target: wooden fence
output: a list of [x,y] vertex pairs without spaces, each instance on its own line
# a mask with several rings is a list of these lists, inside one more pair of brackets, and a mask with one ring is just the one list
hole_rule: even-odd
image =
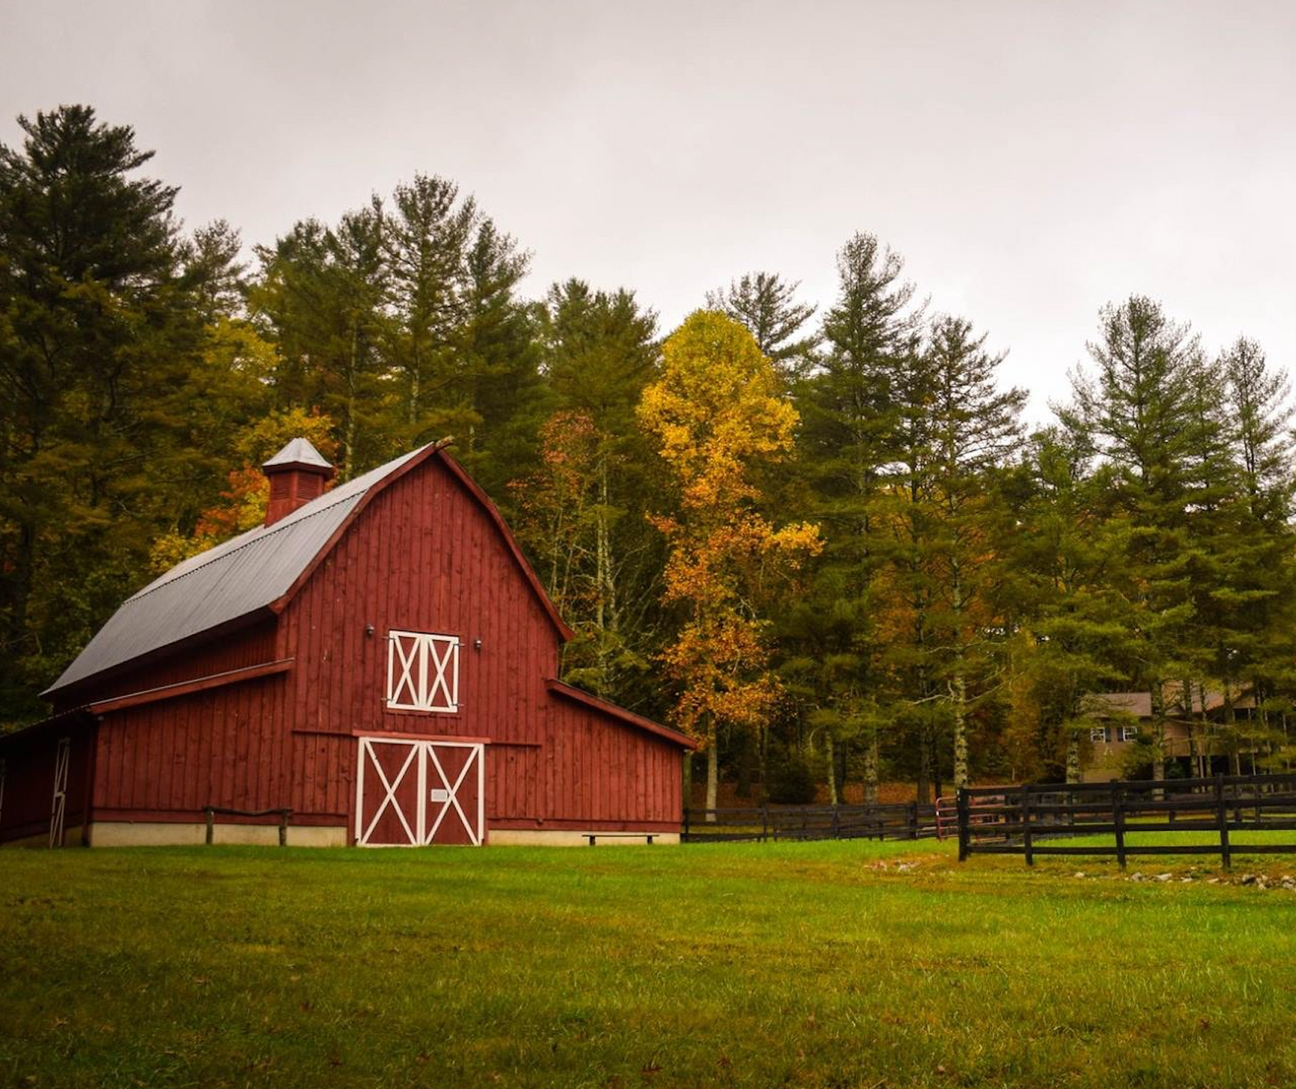
[[[957,795],[957,820],[960,862],[975,854],[1021,854],[1031,866],[1036,855],[1115,856],[1123,869],[1129,857],[1141,855],[1219,855],[1224,868],[1229,868],[1233,852],[1296,854],[1296,834],[1276,840],[1238,844],[1233,838],[1236,834],[1283,831],[1296,833],[1296,772],[1275,775],[1225,776],[1198,779],[1121,781],[1107,783],[964,788]],[[1197,843],[1155,842],[1155,836],[1182,832],[1211,833],[1211,840]],[[1077,844],[1063,842],[1077,836],[1112,838],[1112,843]]]
[[682,842],[758,841],[788,841],[861,838],[883,840],[928,838],[937,834],[936,807],[914,803],[899,804],[818,806],[771,806],[713,809],[684,809]]

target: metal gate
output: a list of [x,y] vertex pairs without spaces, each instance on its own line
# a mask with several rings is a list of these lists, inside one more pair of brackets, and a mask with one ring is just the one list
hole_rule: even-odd
[[355,843],[360,846],[423,846],[437,844],[482,845],[484,834],[484,743],[452,740],[435,740],[366,736],[358,739]]

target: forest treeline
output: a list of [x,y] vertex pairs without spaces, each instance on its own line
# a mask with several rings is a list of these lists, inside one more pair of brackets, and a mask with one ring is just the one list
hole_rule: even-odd
[[[1292,545],[1292,440],[1285,374],[1248,338],[1212,348],[1149,296],[1116,300],[1098,314],[1088,359],[1048,427],[1023,426],[1024,391],[1002,387],[986,334],[963,316],[935,313],[905,276],[902,257],[868,232],[843,240],[835,297],[813,301],[773,270],[736,275],[673,332],[629,287],[564,280],[534,299],[523,288],[529,253],[450,179],[420,174],[329,223],[310,218],[250,249],[226,222],[188,230],[173,214],[176,189],[153,177],[132,133],[77,105],[21,119],[22,142],[0,150],[0,723],[16,727],[48,713],[39,695],[125,596],[171,562],[259,522],[266,498],[258,465],[293,434],[307,434],[348,478],[422,443],[453,435],[454,452],[501,506],[576,636],[563,652],[567,679],[701,738],[710,796],[723,776],[745,793],[790,799],[904,778],[922,797],[968,779],[1075,779],[1091,756],[1090,733],[1103,691],[1151,692],[1127,771],[1166,774],[1165,722],[1200,716],[1201,739],[1269,765],[1283,760],[1296,677],[1296,570]],[[1206,722],[1207,692],[1222,710]]]

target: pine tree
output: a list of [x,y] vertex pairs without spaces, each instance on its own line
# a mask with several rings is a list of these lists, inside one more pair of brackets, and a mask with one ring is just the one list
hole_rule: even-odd
[[823,315],[823,348],[814,371],[795,386],[795,399],[803,418],[797,472],[815,498],[809,515],[825,527],[827,544],[810,588],[819,616],[827,616],[834,600],[848,600],[857,627],[849,639],[837,628],[814,635],[804,628],[783,640],[789,658],[805,660],[826,640],[836,644],[839,664],[850,658],[858,672],[851,684],[838,679],[831,695],[816,707],[821,719],[853,724],[836,736],[845,743],[862,745],[865,796],[875,796],[881,762],[877,715],[868,710],[888,701],[879,637],[869,595],[878,560],[876,533],[871,521],[884,471],[894,458],[899,420],[895,377],[909,368],[919,349],[923,308],[914,305],[914,287],[902,280],[903,260],[881,245],[872,234],[854,235],[838,254],[839,289],[836,303]]
[[392,196],[384,240],[390,276],[390,305],[393,310],[386,364],[400,377],[404,388],[404,410],[407,432],[400,445],[410,447],[460,430],[452,412],[442,404],[442,395],[461,377],[456,337],[466,321],[467,255],[478,217],[475,201],[470,197],[460,200],[457,186],[444,178],[417,174],[411,183],[398,185]]
[[1094,712],[1107,709],[1095,696],[1103,691],[1128,687],[1137,649],[1131,602],[1135,587],[1124,565],[1130,544],[1126,520],[1110,516],[1106,501],[1112,474],[1111,466],[1095,467],[1090,449],[1062,428],[1048,427],[1032,436],[1026,457],[1009,486],[1014,515],[996,536],[1010,575],[995,590],[1008,639],[1005,692],[1011,723],[1006,741],[1013,754],[1009,774],[1015,780],[1066,778],[1066,782],[1081,782],[1083,752]]
[[254,314],[267,325],[284,364],[275,379],[280,407],[318,407],[337,422],[339,449],[339,478],[344,480],[398,452],[399,440],[390,433],[384,345],[391,335],[386,302],[391,289],[385,237],[385,215],[381,201],[375,198],[366,207],[344,214],[334,229],[314,220],[301,221],[272,247],[257,247],[262,276],[249,295]]
[[[1222,684],[1226,730],[1235,755],[1243,743],[1264,745],[1272,754],[1287,741],[1287,726],[1296,684],[1296,639],[1291,618],[1296,615],[1296,544],[1291,523],[1296,484],[1293,474],[1290,391],[1286,374],[1269,366],[1259,344],[1241,337],[1218,359],[1223,383],[1223,438],[1237,484],[1228,534],[1228,579],[1213,589],[1212,597],[1227,626],[1220,639],[1215,671]],[[1235,705],[1249,688],[1256,713],[1243,738],[1236,729]]]
[[816,306],[797,302],[795,296],[800,283],[785,281],[775,273],[757,272],[746,274],[728,286],[707,293],[707,304],[710,309],[720,311],[746,327],[755,340],[760,351],[774,362],[780,371],[793,378],[804,374],[812,364],[819,337],[801,332],[816,310]]
[[1190,566],[1193,556],[1188,512],[1193,498],[1193,460],[1199,456],[1204,438],[1196,396],[1201,375],[1201,351],[1188,327],[1168,320],[1159,304],[1143,296],[1134,296],[1118,306],[1109,306],[1101,313],[1101,339],[1089,345],[1096,372],[1092,379],[1080,374],[1073,378],[1074,405],[1062,411],[1062,418],[1084,448],[1109,461],[1114,469],[1109,496],[1110,516],[1126,518],[1130,529],[1126,563],[1135,580],[1137,610],[1131,624],[1138,633],[1137,681],[1152,695],[1151,755],[1154,778],[1165,775],[1165,728],[1169,685],[1184,672],[1189,623],[1194,613]]
[[921,431],[927,446],[907,458],[931,479],[921,493],[934,502],[934,512],[926,521],[935,539],[926,542],[942,614],[937,624],[947,632],[938,671],[944,684],[953,744],[953,783],[958,788],[969,784],[969,756],[967,731],[969,675],[985,668],[989,652],[987,632],[998,627],[989,609],[993,583],[1000,571],[988,533],[989,508],[997,496],[993,475],[1003,468],[1021,441],[1019,418],[1027,396],[1023,389],[998,390],[995,374],[1004,357],[985,351],[986,334],[976,337],[968,320],[946,316],[933,322],[922,370],[932,386],[906,407],[912,413],[925,411],[929,421]]
[[657,372],[656,313],[640,308],[631,291],[595,292],[585,282],[573,279],[550,288],[541,318],[543,366],[551,397],[563,405],[544,424],[542,480],[535,480],[540,495],[550,495],[560,472],[553,462],[557,451],[567,452],[560,475],[566,476],[571,465],[579,464],[580,518],[564,522],[567,530],[582,530],[567,547],[581,555],[571,577],[585,587],[570,618],[579,635],[564,648],[564,674],[574,681],[634,707],[652,698],[649,664],[654,648],[649,645],[658,592],[657,578],[663,558],[660,541],[644,518],[661,488],[652,473],[652,450],[634,415],[643,390]]
[[194,385],[203,362],[204,317],[229,262],[216,257],[206,269],[193,259],[204,243],[185,244],[172,213],[176,189],[142,174],[153,153],[137,149],[131,128],[101,124],[88,106],[68,106],[19,121],[23,146],[0,148],[0,570],[0,721],[16,722],[41,713],[35,696],[112,610],[147,574],[149,542],[170,520],[175,506],[193,502],[190,446],[196,412],[174,394]]

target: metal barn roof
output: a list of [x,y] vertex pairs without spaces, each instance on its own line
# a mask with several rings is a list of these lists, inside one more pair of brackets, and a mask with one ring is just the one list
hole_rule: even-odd
[[307,439],[299,437],[292,440],[275,455],[263,464],[263,468],[290,465],[298,465],[313,466],[332,471],[332,466]]
[[110,669],[269,606],[285,595],[370,489],[423,451],[423,446],[331,490],[269,526],[258,527],[182,562],[126,600],[44,695],[48,695]]

